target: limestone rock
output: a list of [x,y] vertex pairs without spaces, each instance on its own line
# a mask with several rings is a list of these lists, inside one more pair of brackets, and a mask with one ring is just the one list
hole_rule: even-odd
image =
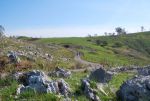
[[137,69],[139,75],[147,76],[150,75],[150,66],[146,66],[148,67],[145,67]]
[[81,80],[82,84],[81,85],[83,89],[84,93],[90,100],[95,101],[100,101],[99,97],[97,96],[95,92],[90,86],[90,81],[88,79],[85,79]]
[[20,61],[20,59],[16,53],[17,52],[12,51],[8,51],[7,57],[8,56],[10,60],[10,62],[19,63]]
[[113,73],[103,70],[105,69],[100,68],[95,70],[90,74],[89,79],[94,80],[100,83],[105,83],[112,79],[112,77]]
[[128,80],[125,82],[123,84],[120,88],[120,89],[117,93],[117,97],[122,101],[150,101],[150,76],[139,76],[137,77],[136,77],[132,79]]
[[22,73],[24,74],[20,75],[18,81],[23,84],[19,86],[17,90],[17,94],[23,93],[25,91],[29,90],[29,89],[39,93],[51,93],[60,94],[66,96],[68,96],[70,93],[70,89],[68,84],[62,79],[54,81],[50,80],[48,80],[47,76],[44,74],[45,73],[37,70],[34,70],[26,73]]
[[51,72],[48,74],[49,76],[60,77],[65,77],[66,78],[71,76],[71,72],[67,70],[65,70],[61,68],[58,67],[54,70],[56,71]]

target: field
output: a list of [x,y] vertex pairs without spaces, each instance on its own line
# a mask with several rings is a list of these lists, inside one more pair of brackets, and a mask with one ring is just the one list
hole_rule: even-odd
[[83,54],[82,57],[82,59],[93,62],[99,63],[109,67],[115,66],[126,65],[144,65],[149,64],[150,60],[150,32],[144,32],[142,33],[134,33],[126,35],[116,36],[106,36],[90,37],[80,38],[76,37],[68,38],[44,38],[36,40],[37,42],[51,44],[65,45],[69,45],[75,49],[79,51]]

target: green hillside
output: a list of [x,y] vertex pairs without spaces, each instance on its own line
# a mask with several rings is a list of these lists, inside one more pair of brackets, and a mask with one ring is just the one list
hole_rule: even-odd
[[[77,37],[67,38],[40,38],[18,37],[18,39],[14,38],[5,38],[3,42],[0,43],[0,66],[1,64],[0,73],[0,77],[3,79],[0,79],[0,99],[7,101],[13,101],[26,99],[29,100],[45,100],[60,101],[64,98],[58,96],[54,94],[42,94],[34,93],[29,91],[20,95],[16,97],[15,93],[18,86],[18,82],[13,80],[9,75],[15,71],[22,72],[33,70],[40,70],[48,73],[53,70],[57,67],[61,67],[61,68],[70,70],[72,72],[72,76],[68,78],[63,79],[70,85],[71,89],[71,93],[77,96],[71,96],[72,100],[76,99],[79,101],[87,101],[88,99],[84,94],[81,87],[81,80],[91,74],[90,69],[89,71],[88,65],[91,69],[94,67],[86,64],[83,62],[91,63],[95,62],[95,67],[99,63],[109,70],[111,70],[106,67],[113,67],[125,65],[148,65],[150,62],[150,32],[144,32],[142,33],[134,33],[126,35],[114,36],[108,36],[86,37],[82,38]],[[112,78],[107,84],[102,86],[103,91],[99,89],[97,91],[97,95],[100,97],[101,101],[116,101],[117,95],[116,97],[116,92],[122,84],[126,80],[131,78],[137,74],[131,71],[125,71],[115,74]],[[8,51],[23,52],[24,54],[22,57],[20,54],[19,58],[22,60],[18,63],[9,63],[9,59],[7,56]],[[90,84],[93,89],[96,89],[100,86],[97,86],[97,82],[91,79]],[[80,58],[81,56],[80,62],[75,59],[76,55],[76,51],[81,53]],[[49,77],[53,80],[59,79],[59,77]],[[50,58],[47,58],[47,54],[49,54]],[[2,78],[3,74],[5,77]]]
[[36,40],[38,42],[42,43],[53,44],[62,45],[62,46],[66,45],[79,51],[83,53],[82,58],[85,60],[102,64],[106,66],[110,66],[127,65],[144,65],[149,64],[150,60],[150,32],[142,32],[140,33],[134,33],[125,35],[115,36],[105,36],[89,37],[81,38],[77,37],[65,38],[44,38]]

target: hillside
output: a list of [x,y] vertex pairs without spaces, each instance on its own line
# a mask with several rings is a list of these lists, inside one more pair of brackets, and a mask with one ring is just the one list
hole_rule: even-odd
[[[149,75],[150,67],[149,68],[150,58],[150,32],[144,32],[142,33],[134,33],[126,35],[114,36],[108,36],[86,37],[82,38],[78,37],[66,38],[34,38],[26,37],[10,38],[6,37],[1,41],[0,46],[0,100],[5,101],[27,100],[32,101],[34,100],[39,101],[63,101],[69,99],[73,101],[75,100],[80,101],[119,101],[117,93],[121,89],[120,87],[124,82],[124,81],[132,79],[136,75],[143,75],[142,83],[137,81],[130,80],[136,85],[137,83],[137,90],[142,86],[145,91],[149,92],[149,89],[141,85],[146,82],[144,78],[145,76]],[[93,99],[97,99],[100,98],[100,100],[91,100]],[[44,92],[38,92],[39,89]],[[140,90],[138,94],[142,94]],[[144,66],[148,67],[140,68]],[[53,89],[55,88],[60,88],[59,89]],[[136,88],[133,93],[135,93]],[[140,97],[142,96],[136,95]]]
[[36,42],[50,44],[55,44],[59,45],[66,46],[73,48],[82,53],[82,59],[92,62],[94,62],[102,64],[109,67],[111,66],[128,65],[144,65],[149,64],[150,60],[150,32],[143,32],[141,33],[134,33],[126,35],[116,36],[105,36],[91,37],[79,38],[75,37],[69,38],[44,38],[36,40]]

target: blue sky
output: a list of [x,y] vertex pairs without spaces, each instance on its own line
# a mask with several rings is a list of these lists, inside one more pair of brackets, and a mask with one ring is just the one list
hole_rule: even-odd
[[140,26],[145,26],[145,30],[150,30],[149,21],[150,23],[150,1],[148,0],[1,0],[0,3],[0,24],[4,26],[6,30],[6,34],[9,35],[22,35],[38,37],[56,37],[79,36],[85,36],[89,34],[93,34],[98,33],[96,34],[101,35],[105,32],[113,32],[115,27],[120,26],[125,28],[129,32],[135,32],[140,30]]

